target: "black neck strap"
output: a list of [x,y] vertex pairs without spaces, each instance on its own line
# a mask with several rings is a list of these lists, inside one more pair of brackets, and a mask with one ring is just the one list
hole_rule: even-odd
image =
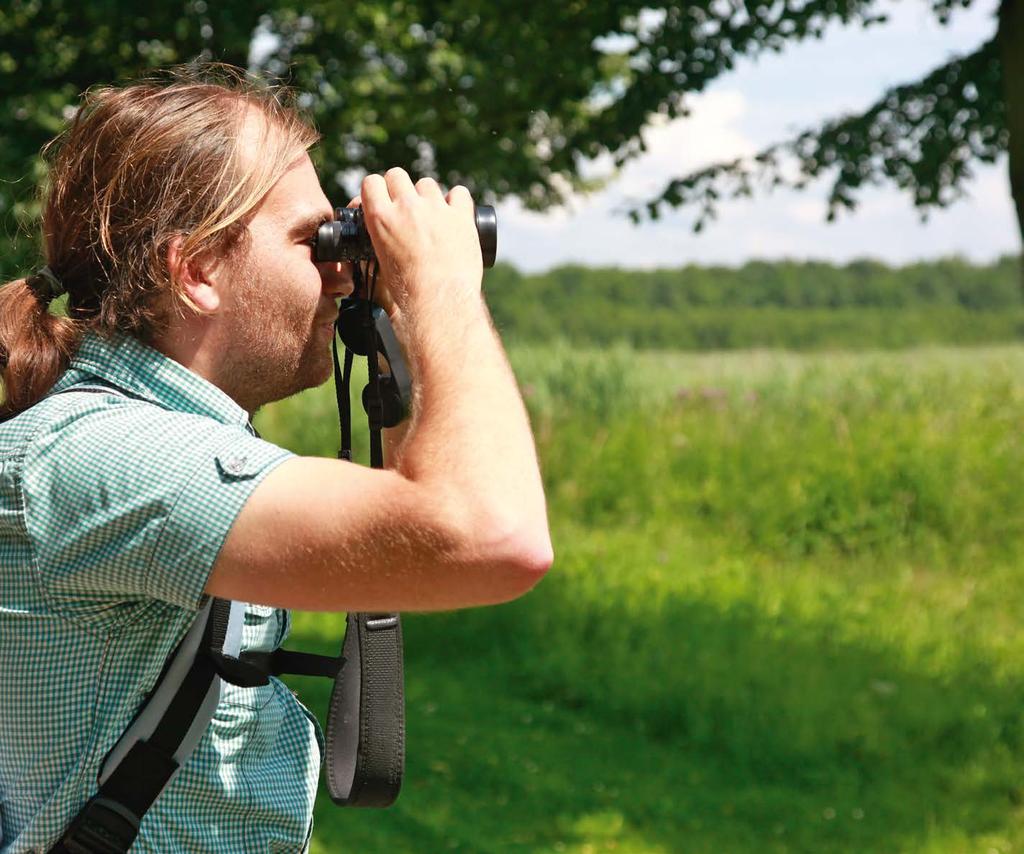
[[[326,747],[325,772],[329,793],[334,803],[344,806],[387,807],[398,797],[404,771],[405,741],[404,712],[404,682],[401,626],[399,614],[348,613],[341,666],[331,695],[325,739]],[[362,395],[369,422],[371,468],[383,468],[382,428],[395,424],[394,413],[386,416],[378,356],[383,351],[378,325],[383,323],[390,332],[384,312],[372,302],[377,273],[375,261],[365,269],[355,263],[353,274],[357,291],[367,298],[344,301],[337,325],[333,348],[341,440],[339,458],[352,461],[351,400],[351,371],[355,352],[367,358],[369,382]],[[344,367],[341,371],[336,347],[339,336],[345,344]]]

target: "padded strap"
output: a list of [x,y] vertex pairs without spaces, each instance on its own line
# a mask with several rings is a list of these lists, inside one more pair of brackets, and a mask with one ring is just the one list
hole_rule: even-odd
[[348,618],[343,651],[344,664],[332,691],[328,719],[325,768],[330,796],[339,806],[389,807],[398,796],[404,771],[404,686],[400,619],[397,614],[350,614]]
[[100,770],[98,793],[87,803],[52,849],[50,854],[125,854],[137,836],[142,818],[191,753],[209,724],[220,696],[220,683],[213,660],[199,646],[208,640],[211,615],[223,607],[220,600],[210,600],[203,608],[173,654],[153,694],[111,751]]

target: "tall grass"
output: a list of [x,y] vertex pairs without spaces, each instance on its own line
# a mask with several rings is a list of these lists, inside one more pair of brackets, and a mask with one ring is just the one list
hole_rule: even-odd
[[1024,448],[1014,428],[1024,416],[1024,383],[1002,350],[957,360],[945,351],[909,358],[844,360],[748,358],[746,373],[735,374],[735,363],[651,357],[642,360],[622,349],[606,356],[574,358],[522,371],[531,378],[525,388],[543,439],[547,489],[559,517],[589,527],[673,517],[676,525],[702,536],[722,536],[737,548],[788,557],[832,551],[848,554],[903,554],[947,563],[980,546],[997,555],[1017,546],[1024,528],[1024,499],[1011,472],[1022,470]]
[[[1003,851],[1024,842],[1017,818],[1024,758],[1024,646],[1021,642],[1024,442],[1024,347],[850,355],[579,352],[559,345],[511,353],[538,436],[556,547],[556,567],[534,594],[504,607],[406,618],[410,706],[410,791],[390,816],[352,818],[322,809],[317,844],[386,838],[394,849],[681,851]],[[323,391],[263,414],[264,434],[308,453],[333,451],[303,413],[330,399]],[[337,617],[299,615],[296,631],[309,643],[331,645],[342,625]],[[304,685],[314,706],[325,699]]]

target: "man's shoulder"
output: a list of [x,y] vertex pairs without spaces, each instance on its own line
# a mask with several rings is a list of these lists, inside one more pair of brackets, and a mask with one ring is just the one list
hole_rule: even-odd
[[125,450],[147,440],[164,441],[178,437],[184,439],[199,432],[214,430],[229,435],[242,435],[246,433],[244,426],[225,424],[203,414],[176,410],[99,380],[93,380],[71,385],[49,394],[36,404],[0,426],[0,448],[28,454],[35,450],[43,452],[55,445],[76,445],[83,442],[87,445],[120,447]]
[[94,386],[86,387],[69,386],[58,392],[51,392],[27,409],[0,423],[0,452],[9,455],[24,455],[35,442],[46,436],[55,434],[74,426],[82,420],[104,413],[116,412],[126,403],[133,403],[116,388],[98,383]]
[[191,608],[204,589],[213,561],[244,502],[265,475],[289,453],[250,434],[244,424],[226,423],[204,414],[175,410],[101,386],[90,392],[84,386],[56,392],[38,405],[44,412],[32,416],[40,421],[20,457],[9,455],[12,505],[16,502],[22,530],[35,549],[36,563],[52,595],[72,599],[92,592],[140,595]]
[[137,485],[155,479],[170,487],[177,478],[171,476],[172,470],[179,477],[206,463],[229,471],[242,459],[256,467],[250,476],[289,453],[250,434],[245,424],[225,423],[205,413],[182,411],[101,382],[83,382],[56,391],[0,427],[0,457],[18,461],[23,478],[46,481],[88,478],[88,482],[103,483],[112,479]]

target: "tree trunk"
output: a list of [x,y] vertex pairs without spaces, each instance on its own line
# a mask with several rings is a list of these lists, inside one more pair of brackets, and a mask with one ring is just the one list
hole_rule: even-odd
[[1003,72],[1007,127],[1009,132],[1008,153],[1010,186],[1016,209],[1019,229],[1024,240],[1024,2],[1020,0],[1002,0],[999,11],[999,25],[998,34]]

